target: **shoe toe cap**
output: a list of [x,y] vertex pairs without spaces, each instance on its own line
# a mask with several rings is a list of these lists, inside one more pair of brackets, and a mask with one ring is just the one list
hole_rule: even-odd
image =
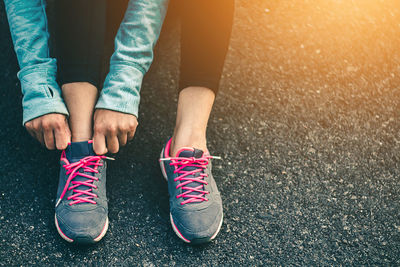
[[187,211],[189,210],[181,210],[177,209],[176,211],[171,213],[171,222],[178,232],[177,231],[178,236],[181,235],[185,241],[190,242],[197,240],[210,240],[219,230],[221,223],[223,214],[222,208],[218,203],[214,203],[205,209],[199,210]]
[[96,209],[89,212],[88,211],[82,212],[71,211],[67,211],[59,213],[56,212],[56,226],[61,236],[68,241],[72,242],[83,243],[92,243],[97,241],[95,239],[99,237],[103,232],[107,224],[107,213],[102,211],[101,209]]

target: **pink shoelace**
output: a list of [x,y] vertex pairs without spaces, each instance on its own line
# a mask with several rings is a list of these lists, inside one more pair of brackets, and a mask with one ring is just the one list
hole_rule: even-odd
[[[82,203],[86,203],[97,204],[93,199],[99,196],[91,192],[93,188],[95,189],[98,187],[93,184],[94,181],[98,181],[97,177],[87,174],[79,172],[79,169],[83,169],[84,172],[99,173],[98,167],[104,165],[99,161],[102,159],[112,159],[105,156],[88,156],[78,161],[73,163],[69,163],[65,158],[61,158],[68,163],[62,166],[67,170],[66,174],[69,175],[60,198],[57,202],[56,207],[58,206],[67,191],[72,190],[74,194],[66,198],[69,200],[74,200],[69,203],[71,206],[75,204]],[[77,176],[88,178],[84,181],[72,181]],[[75,188],[83,185],[89,187],[87,190],[80,190]]]
[[[180,204],[183,205],[188,203],[197,202],[201,202],[209,200],[204,196],[210,193],[207,191],[203,190],[204,186],[209,184],[203,178],[209,176],[202,171],[206,169],[210,159],[220,159],[220,157],[212,156],[204,156],[200,158],[189,157],[191,158],[183,157],[179,157],[163,158],[159,161],[169,160],[171,161],[170,166],[175,166],[176,168],[174,172],[181,175],[177,177],[173,181],[180,181],[180,184],[175,188],[182,188],[183,193],[176,196],[176,198],[181,198],[186,199]],[[187,186],[193,182],[200,183],[200,185],[193,187]],[[188,167],[192,167],[197,168],[190,171],[182,170]],[[200,175],[196,177],[187,177],[189,176],[193,176],[197,173]],[[195,192],[200,194],[191,194]]]

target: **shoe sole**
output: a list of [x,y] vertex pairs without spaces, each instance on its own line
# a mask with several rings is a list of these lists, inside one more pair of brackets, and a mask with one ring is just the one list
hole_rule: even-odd
[[[55,216],[55,224],[58,232],[61,237],[65,240],[70,243],[87,244],[91,244],[96,243],[102,239],[105,235],[108,229],[109,224],[109,220],[107,216],[106,220],[105,225],[104,224],[103,229],[99,236],[95,238],[92,240],[82,239],[84,240],[79,239],[74,241],[74,240],[66,236],[62,231],[59,226],[58,221],[56,215]],[[82,241],[77,241],[80,240]]]
[[184,237],[176,226],[173,220],[172,215],[170,212],[170,219],[172,227],[177,236],[186,243],[195,244],[202,244],[210,242],[217,236],[221,228],[223,221],[223,216],[222,216],[218,227],[216,232],[209,238],[200,238],[189,240]]
[[[218,234],[221,228],[223,221],[223,214],[221,217],[221,221],[220,219],[219,225],[215,233],[209,238],[201,238],[190,240],[189,240],[182,235],[179,230],[176,226],[173,220],[172,214],[170,212],[170,219],[171,225],[174,231],[178,237],[186,243],[195,244],[202,244],[207,243],[213,240]],[[160,166],[163,176],[168,183],[168,179],[166,173],[165,167],[163,161],[160,161]],[[161,153],[160,158],[163,158],[164,152],[164,148]]]

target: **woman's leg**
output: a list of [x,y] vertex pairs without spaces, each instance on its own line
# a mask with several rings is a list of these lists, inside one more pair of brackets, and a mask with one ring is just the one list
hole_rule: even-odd
[[92,136],[92,129],[93,113],[98,94],[98,90],[101,85],[103,74],[103,69],[102,65],[103,59],[106,28],[106,1],[90,0],[58,0],[56,3],[56,43],[58,64],[59,78],[62,87],[63,97],[70,114],[69,119],[69,124],[72,136],[72,142],[88,141]]
[[220,230],[223,220],[222,200],[211,171],[210,156],[207,149],[206,138],[206,130],[209,117],[214,101],[228,48],[233,18],[234,0],[180,0],[181,12],[181,73],[176,124],[173,137],[166,145],[160,158],[162,172],[168,183],[168,189],[170,197],[170,212],[171,224],[176,234],[185,242],[197,244],[209,242],[215,238]]
[[105,75],[104,57],[112,46],[112,39],[107,36],[107,24],[113,22],[108,20],[107,4],[119,2],[116,0],[56,0],[56,42],[59,76],[62,87],[63,97],[70,112],[69,123],[72,134],[72,141],[61,156],[61,168],[66,170],[61,172],[58,187],[55,221],[56,227],[61,237],[70,242],[87,244],[98,242],[105,234],[108,228],[108,207],[106,193],[106,164],[103,157],[96,155],[93,150],[93,142],[89,141],[92,137],[94,106]]
[[62,87],[63,98],[66,104],[70,114],[69,119],[69,124],[71,131],[71,141],[74,142],[88,141],[92,138],[93,126],[93,115],[94,109],[97,99],[98,94],[98,90],[95,86],[90,83],[86,82],[76,82],[72,83],[63,84]]
[[183,147],[194,147],[207,152],[206,137],[206,130],[209,117],[215,97],[215,93],[210,89],[203,87],[187,87],[179,93],[176,123],[171,145],[171,155],[175,155],[178,150]]
[[206,137],[206,129],[209,117],[218,87],[229,43],[233,20],[234,8],[234,0],[181,0],[179,4],[181,8],[181,57],[179,97],[176,124],[171,146],[171,154],[174,155],[182,147],[195,147],[207,152]]

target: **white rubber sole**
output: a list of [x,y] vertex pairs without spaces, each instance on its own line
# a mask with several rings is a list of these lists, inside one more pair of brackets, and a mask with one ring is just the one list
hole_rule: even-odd
[[[72,243],[74,240],[66,236],[61,230],[59,226],[58,221],[56,215],[55,216],[55,222],[56,228],[60,236],[65,240],[70,243]],[[99,236],[92,240],[95,242],[97,242],[101,240],[105,235],[108,229],[109,225],[109,220],[107,216],[105,224],[102,231]]]
[[[177,228],[173,220],[171,212],[170,214],[170,219],[172,227],[177,236],[186,243],[190,243],[193,242],[189,240],[184,237]],[[223,221],[223,214],[222,216],[219,225],[216,232],[210,237],[209,241],[212,241],[217,236],[220,231]]]

